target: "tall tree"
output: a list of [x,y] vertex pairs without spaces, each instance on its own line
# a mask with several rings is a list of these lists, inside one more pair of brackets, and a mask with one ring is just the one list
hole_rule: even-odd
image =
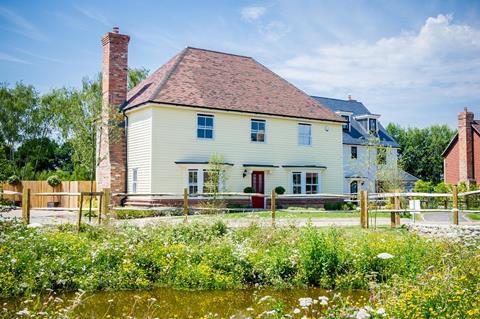
[[446,125],[435,125],[425,128],[403,128],[396,124],[390,123],[387,127],[388,132],[400,145],[399,161],[402,168],[409,173],[423,180],[435,183],[440,182],[443,172],[443,159],[441,154],[455,134],[455,131],[451,129]]

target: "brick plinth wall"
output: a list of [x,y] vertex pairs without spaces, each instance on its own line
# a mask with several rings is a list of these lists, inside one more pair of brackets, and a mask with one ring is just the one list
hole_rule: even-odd
[[[305,198],[284,198],[276,200],[278,205],[284,208],[296,206],[297,207],[311,207],[322,208],[325,203],[331,203],[344,202],[340,199],[335,198],[329,199]],[[158,207],[183,207],[183,199],[144,199],[131,197],[127,200],[126,205],[131,206]],[[251,202],[249,198],[230,198],[228,199],[224,199],[225,203],[230,204],[241,205],[251,207]],[[189,207],[200,207],[207,201],[203,199],[189,199]],[[270,199],[267,199],[267,209],[270,208]]]
[[126,140],[124,128],[125,120],[119,111],[119,107],[125,102],[127,96],[128,50],[129,36],[118,33],[118,28],[114,28],[114,31],[106,33],[102,38],[103,55],[102,74],[102,125],[97,134],[97,152],[98,156],[97,177],[97,189],[109,188],[114,192],[126,192]]

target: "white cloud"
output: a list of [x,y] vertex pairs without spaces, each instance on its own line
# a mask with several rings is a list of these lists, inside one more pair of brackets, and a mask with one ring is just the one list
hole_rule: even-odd
[[277,72],[311,90],[310,92],[325,95],[342,94],[338,97],[345,97],[349,92],[380,104],[393,99],[414,105],[420,101],[433,100],[448,97],[466,100],[477,96],[480,91],[480,30],[467,25],[455,24],[451,15],[439,15],[435,17],[429,17],[418,32],[405,32],[394,37],[381,39],[373,43],[336,44],[318,48],[311,53],[299,55],[287,61],[276,69]]
[[79,6],[75,6],[75,9],[85,16],[97,22],[106,26],[111,26],[111,24],[105,15],[102,14],[99,10],[92,8],[88,8]]
[[280,21],[272,21],[262,26],[261,25],[260,30],[261,34],[263,34],[267,40],[272,41],[274,42],[279,40],[287,34],[290,30],[290,29],[287,25]]
[[241,14],[242,18],[248,21],[253,21],[258,19],[265,14],[266,10],[266,8],[261,6],[249,6],[241,9]]
[[0,52],[0,60],[11,62],[26,64],[31,64],[31,63],[25,60],[21,59],[18,58],[6,53]]
[[24,18],[13,11],[8,9],[4,7],[0,7],[0,17],[2,17],[11,24],[14,26],[8,29],[12,31],[35,40],[39,40],[42,41],[48,38],[34,25]]

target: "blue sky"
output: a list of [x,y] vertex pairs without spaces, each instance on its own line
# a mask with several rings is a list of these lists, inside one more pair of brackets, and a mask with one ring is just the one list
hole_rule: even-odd
[[19,1],[0,0],[0,82],[14,83],[18,81],[34,85],[41,93],[60,86],[79,86],[83,76],[93,76],[101,70],[101,35],[119,25],[121,32],[131,35],[129,61],[130,67],[145,67],[153,72],[186,45],[223,51],[251,56],[287,79],[309,94],[346,99],[348,95],[363,102],[373,112],[381,114],[382,123],[395,122],[405,126],[425,126],[437,123],[446,123],[455,128],[457,113],[467,106],[480,116],[480,1],[238,1]]

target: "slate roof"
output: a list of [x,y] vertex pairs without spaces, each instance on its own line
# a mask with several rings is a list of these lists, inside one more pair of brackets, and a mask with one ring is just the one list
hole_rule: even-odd
[[[364,105],[364,104],[355,100],[344,100],[331,98],[311,96],[323,105],[329,108],[334,112],[338,111],[351,112],[355,116],[370,114],[372,114]],[[360,145],[368,144],[370,135],[356,120],[352,118],[350,132],[343,132],[343,144]],[[384,127],[378,122],[379,131],[378,135],[380,144],[384,146],[399,148],[398,143],[389,135]]]
[[123,107],[126,110],[147,103],[159,103],[231,111],[329,121],[341,122],[345,121],[332,111],[261,64],[250,57],[231,54],[195,48],[187,47],[134,88],[128,92],[127,100]]

